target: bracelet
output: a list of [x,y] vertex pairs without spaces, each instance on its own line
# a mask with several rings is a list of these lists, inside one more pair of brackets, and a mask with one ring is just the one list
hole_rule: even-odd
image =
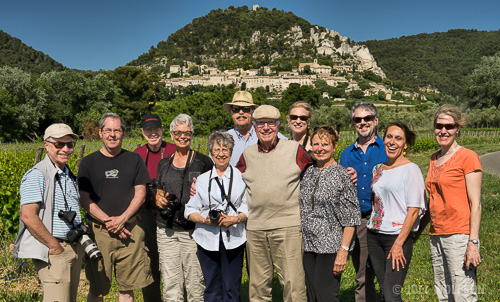
[[349,252],[349,247],[341,245],[340,247],[346,251]]

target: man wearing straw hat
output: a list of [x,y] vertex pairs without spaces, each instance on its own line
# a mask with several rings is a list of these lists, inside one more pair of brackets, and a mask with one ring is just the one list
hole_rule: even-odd
[[[252,95],[246,91],[238,91],[234,94],[232,102],[223,105],[223,109],[230,114],[235,127],[226,132],[234,138],[234,147],[230,162],[232,166],[236,165],[241,155],[246,148],[257,143],[258,139],[254,128],[252,124],[252,115],[254,111],[259,105],[254,104]],[[280,132],[277,136],[281,139],[287,139]]]

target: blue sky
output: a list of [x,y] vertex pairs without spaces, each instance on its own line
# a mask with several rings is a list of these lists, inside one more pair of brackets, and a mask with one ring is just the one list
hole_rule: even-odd
[[2,0],[0,8],[0,29],[21,40],[28,45],[47,54],[67,67],[85,70],[113,69],[134,59],[162,40],[166,40],[169,35],[189,23],[196,17],[204,16],[213,9],[247,5],[250,9],[253,4],[290,11],[312,23],[334,30],[356,41],[377,40],[423,33],[440,32],[458,28],[485,30],[500,30],[500,0],[421,0],[417,1],[399,0],[370,1],[364,0],[278,0],[252,1],[200,0],[141,0],[89,0],[85,1],[67,0]]

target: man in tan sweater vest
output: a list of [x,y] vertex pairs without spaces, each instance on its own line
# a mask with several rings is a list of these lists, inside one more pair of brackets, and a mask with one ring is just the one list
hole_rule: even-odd
[[247,225],[247,250],[249,266],[249,289],[250,301],[271,301],[271,296],[273,274],[275,268],[283,289],[283,300],[303,302],[307,300],[302,259],[303,250],[299,208],[300,174],[312,163],[312,159],[302,146],[292,140],[281,140],[277,137],[280,123],[280,113],[278,109],[269,105],[262,105],[253,112],[253,122],[257,133],[258,143],[245,149],[237,165],[247,185],[247,200],[249,208],[249,213]]

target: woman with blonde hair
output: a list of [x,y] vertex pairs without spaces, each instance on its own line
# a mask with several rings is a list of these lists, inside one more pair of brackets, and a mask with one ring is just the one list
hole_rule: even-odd
[[310,151],[312,147],[309,138],[309,127],[311,119],[313,109],[308,103],[304,102],[296,102],[291,105],[287,118],[287,122],[291,130],[291,138],[296,141],[304,147],[306,151]]

